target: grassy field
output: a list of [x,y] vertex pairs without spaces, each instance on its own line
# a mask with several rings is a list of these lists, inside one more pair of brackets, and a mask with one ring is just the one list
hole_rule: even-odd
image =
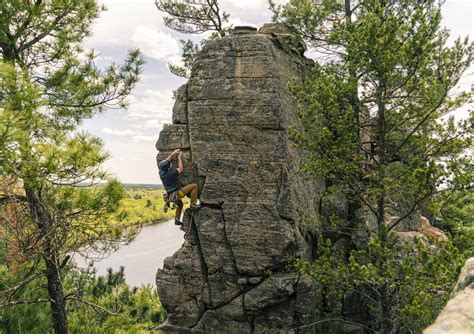
[[170,219],[174,216],[174,211],[163,212],[163,208],[164,202],[162,197],[164,192],[164,189],[144,187],[134,188],[136,187],[126,186],[127,196],[122,201],[122,210],[126,212],[126,217],[122,223],[124,226],[143,225],[151,224],[161,222]]

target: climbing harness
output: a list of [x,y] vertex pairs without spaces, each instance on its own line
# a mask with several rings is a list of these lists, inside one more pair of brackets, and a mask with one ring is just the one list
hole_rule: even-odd
[[173,192],[169,193],[166,193],[168,192],[163,193],[163,198],[164,202],[163,211],[165,213],[170,209],[174,211],[179,204],[179,201],[185,196],[183,192],[179,189]]
[[175,209],[174,205],[174,203],[172,208],[171,206],[171,200],[170,195],[165,192],[164,194],[163,192],[163,200],[164,202],[163,209],[162,209],[164,213],[168,213],[166,212],[170,209]]

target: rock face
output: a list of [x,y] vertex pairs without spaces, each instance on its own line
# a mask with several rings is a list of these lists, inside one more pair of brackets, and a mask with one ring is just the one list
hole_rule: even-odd
[[305,46],[298,38],[277,24],[268,24],[258,31],[249,27],[236,28],[230,35],[207,44],[196,62],[189,82],[178,90],[173,112],[173,123],[162,130],[157,145],[159,161],[177,147],[184,151],[185,174],[181,177],[181,183],[198,182],[203,207],[191,217],[189,212],[185,212],[186,242],[174,255],[166,259],[163,269],[159,269],[156,278],[160,299],[169,315],[163,329],[172,332],[192,331],[261,332],[286,331],[309,323],[314,318],[316,295],[307,278],[298,276],[288,267],[296,258],[312,259],[314,233],[301,222],[302,215],[318,215],[325,182],[304,179],[304,173],[298,172],[304,157],[289,141],[289,129],[300,126],[288,88],[289,82],[294,78],[301,80],[310,61],[302,56]]
[[470,258],[463,267],[460,276],[450,299],[436,320],[434,324],[427,328],[423,333],[428,334],[470,334],[474,333],[474,258]]

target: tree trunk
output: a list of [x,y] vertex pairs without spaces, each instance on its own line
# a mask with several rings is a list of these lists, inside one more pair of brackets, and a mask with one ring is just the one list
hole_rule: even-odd
[[43,257],[46,267],[46,274],[48,285],[48,292],[50,300],[54,330],[56,334],[68,334],[68,323],[67,319],[66,306],[60,272],[60,265],[57,252],[54,246],[54,232],[50,230],[53,229],[52,222],[50,215],[40,199],[37,190],[32,187],[25,187],[26,194],[30,210],[31,217],[36,224],[41,234],[44,238],[44,252]]
[[380,291],[381,307],[381,314],[380,333],[385,334],[389,334],[390,332],[390,310],[389,305],[390,301],[388,299],[388,294],[387,285],[385,284],[381,287]]
[[52,260],[44,257],[46,267],[48,286],[48,290],[49,296],[51,300],[50,304],[53,318],[54,328],[56,334],[68,334],[68,325],[65,301],[64,298],[64,293],[62,285],[61,280],[59,265],[57,259]]
[[[380,192],[377,202],[377,212],[378,238],[385,246],[388,236],[388,232],[385,223],[386,188],[383,182],[385,175],[385,170],[388,164],[387,157],[386,134],[386,124],[385,105],[384,101],[385,97],[385,82],[380,78],[377,93],[377,148],[377,153],[379,161],[379,172],[378,189]],[[390,305],[391,301],[389,297],[388,284],[384,283],[381,288],[380,293],[381,310],[382,314],[381,325],[381,333],[390,333],[391,327],[391,322],[390,318],[391,310]],[[378,263],[379,274],[383,277],[385,276],[384,263]],[[384,74],[379,74],[382,79]]]

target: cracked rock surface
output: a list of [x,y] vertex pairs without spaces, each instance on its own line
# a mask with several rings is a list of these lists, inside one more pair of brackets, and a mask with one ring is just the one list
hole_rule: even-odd
[[172,150],[179,148],[184,151],[185,172],[181,177],[181,183],[198,182],[203,208],[192,216],[186,211],[184,227],[187,240],[175,254],[165,260],[163,268],[158,269],[156,281],[160,298],[169,318],[162,328],[168,332],[265,332],[286,331],[309,323],[314,316],[318,299],[308,278],[298,276],[288,266],[297,258],[311,259],[314,233],[300,222],[303,214],[318,215],[324,186],[324,181],[306,180],[299,169],[304,157],[289,141],[289,129],[301,127],[287,84],[293,79],[302,80],[306,69],[311,62],[302,55],[305,47],[299,39],[277,24],[267,24],[258,31],[248,28],[236,28],[229,36],[207,43],[196,61],[190,80],[177,90],[177,96],[173,111],[173,124],[164,127],[157,142],[158,160],[164,159]]

